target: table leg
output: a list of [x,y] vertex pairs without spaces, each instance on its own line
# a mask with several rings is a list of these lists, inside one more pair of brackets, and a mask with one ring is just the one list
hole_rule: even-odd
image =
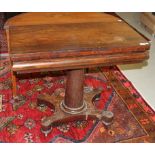
[[12,71],[11,72],[12,76],[11,74],[12,78],[12,85],[13,93],[13,97],[16,97],[17,95],[17,91],[16,78],[16,73]]

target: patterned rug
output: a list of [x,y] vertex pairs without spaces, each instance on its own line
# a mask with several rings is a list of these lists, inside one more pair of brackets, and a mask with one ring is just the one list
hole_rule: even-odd
[[1,54],[6,54],[7,52],[7,46],[5,32],[3,28],[4,22],[4,21],[3,17],[4,19],[3,14],[1,11],[0,14],[0,60],[2,55]]
[[6,40],[5,31],[1,29],[0,30],[0,54],[8,53],[7,52],[7,45]]
[[0,29],[3,29],[4,21],[4,16],[3,12],[0,12]]
[[[41,119],[45,116],[49,116],[54,113],[47,107],[37,107],[36,102],[37,96],[42,93],[46,93],[51,94],[56,92],[64,96],[64,89],[66,81],[65,72],[52,72],[42,73],[39,75],[30,74],[23,77],[19,77],[18,82],[18,94],[20,94],[20,101],[16,101],[12,100],[11,82],[9,69],[5,73],[0,75],[0,93],[3,97],[2,108],[0,114],[0,142],[33,142],[38,143],[43,142],[61,142],[65,143],[72,142],[86,142],[84,143],[105,142],[111,143],[118,142],[155,142],[155,113],[148,105],[128,80],[122,74],[117,67],[107,67],[105,68],[94,68],[85,74],[85,87],[92,89],[95,88],[102,87],[103,91],[101,95],[100,100],[95,103],[96,108],[101,109],[107,109],[112,111],[115,116],[112,125],[107,128],[99,121],[89,120],[78,121],[62,124],[56,127],[49,133],[47,137],[40,131],[41,123]],[[3,63],[4,69],[8,68],[7,61]]]

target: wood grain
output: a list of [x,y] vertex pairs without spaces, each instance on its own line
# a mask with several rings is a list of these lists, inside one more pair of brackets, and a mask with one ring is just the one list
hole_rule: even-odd
[[13,71],[17,71],[23,73],[37,72],[44,71],[49,71],[66,70],[70,69],[87,68],[101,66],[110,66],[118,64],[123,64],[132,63],[141,62],[149,58],[149,54],[147,50],[146,52],[136,53],[131,54],[130,52],[130,55],[125,54],[111,55],[104,56],[100,55],[92,56],[76,57],[66,58],[60,58],[41,60],[32,61],[14,62],[13,65]]
[[113,16],[106,14],[107,15],[101,13],[83,12],[46,12],[42,13],[42,12],[33,12],[29,13],[23,13],[12,18],[7,21],[5,25],[5,28],[12,27],[22,26],[39,25],[45,25],[49,24],[51,25],[55,24],[78,23],[99,22],[101,21],[104,22],[112,22],[116,20],[117,19]]
[[[10,50],[11,57],[12,61],[45,59],[49,58],[66,57],[70,56],[73,57],[86,55],[109,54],[115,54],[120,52],[143,51],[148,50],[150,46],[147,40],[140,35],[136,32],[124,22],[120,22],[118,17],[114,17],[110,15],[101,13],[41,13],[42,15],[35,13],[25,13],[12,18],[5,25],[6,29],[10,28],[9,29],[8,39]],[[140,43],[148,43],[145,45],[141,46]],[[31,18],[32,16],[32,21],[29,21]],[[26,16],[29,16],[28,20]],[[24,23],[23,19],[26,19]]]
[[[91,23],[73,24],[55,25],[51,25],[35,26],[23,27],[19,27],[15,29],[10,29],[10,33],[11,41],[10,45],[12,53],[25,53],[42,52],[46,51],[50,52],[57,51],[57,52],[70,51],[70,50],[75,52],[80,51],[86,51],[91,50],[89,51],[98,50],[106,50],[114,48],[126,47],[139,46],[140,43],[147,42],[147,41],[139,36],[138,33],[133,34],[133,33],[132,29],[128,29],[128,27],[126,28],[125,24],[118,22],[111,24],[110,26],[109,23]],[[117,28],[121,27],[121,29],[120,30]]]

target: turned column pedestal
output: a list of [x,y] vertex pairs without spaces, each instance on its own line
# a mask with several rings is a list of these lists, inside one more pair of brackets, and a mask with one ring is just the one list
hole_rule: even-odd
[[84,69],[78,70],[71,70],[67,72],[67,80],[65,94],[65,99],[63,103],[62,101],[62,110],[67,113],[72,114],[77,114],[81,112],[85,109],[86,106],[83,97],[84,81]]

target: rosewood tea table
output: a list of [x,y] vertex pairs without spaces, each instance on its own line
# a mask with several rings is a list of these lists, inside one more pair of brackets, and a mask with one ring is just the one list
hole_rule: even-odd
[[113,117],[113,113],[109,111],[100,111],[96,109],[92,103],[93,97],[99,97],[102,90],[99,89],[84,93],[84,69],[92,67],[117,65],[118,64],[135,63],[144,61],[149,58],[148,51],[150,47],[148,40],[142,36],[126,23],[117,17],[104,13],[23,13],[8,20],[5,25],[7,37],[11,68],[13,87],[13,96],[17,96],[16,83],[17,74],[50,71],[67,70],[67,79],[65,92],[65,96],[64,98],[55,93],[52,95],[43,94],[38,97],[38,105],[46,104],[54,110],[54,115],[49,117],[42,118],[42,131],[47,135],[51,130],[53,126],[65,121],[71,121],[77,119],[92,118],[101,120],[105,125],[109,125],[112,121]]

